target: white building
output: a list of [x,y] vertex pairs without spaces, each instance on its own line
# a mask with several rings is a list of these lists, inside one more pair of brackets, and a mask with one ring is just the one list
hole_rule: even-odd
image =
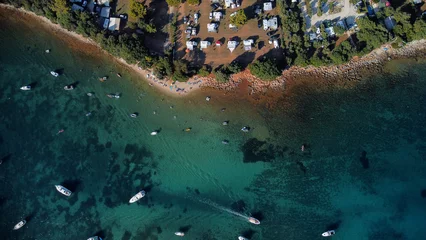
[[272,2],[265,2],[263,5],[263,10],[266,11],[271,11],[273,9]]
[[208,32],[217,32],[218,24],[214,23],[208,23],[207,26]]
[[212,44],[208,41],[201,41],[200,43],[200,47],[201,49],[205,49]]
[[234,41],[228,41],[227,46],[228,49],[232,52],[234,51],[238,44],[238,42]]
[[220,21],[222,17],[223,16],[221,12],[213,12],[213,17],[215,21]]
[[244,50],[249,51],[250,51],[254,42],[253,39],[248,39],[243,41],[244,49]]
[[266,32],[269,28],[269,30],[274,30],[278,29],[278,21],[277,17],[273,17],[269,19],[263,19],[263,28]]
[[225,7],[228,8],[229,8],[233,5],[235,5],[235,0],[225,0]]
[[109,5],[109,0],[97,0],[98,5],[110,6]]
[[120,20],[122,19],[118,18],[112,18],[114,17],[110,18],[110,20],[108,28],[110,31],[114,31],[117,30],[117,32],[120,28]]
[[197,46],[197,42],[193,41],[187,41],[186,43],[187,49],[192,50],[190,51],[194,50],[194,46]]

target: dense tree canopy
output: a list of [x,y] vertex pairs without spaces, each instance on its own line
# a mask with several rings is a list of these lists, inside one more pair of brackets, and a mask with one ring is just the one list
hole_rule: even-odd
[[247,17],[244,11],[245,10],[239,9],[234,15],[230,17],[230,23],[235,25],[235,26],[239,27],[243,25],[247,22]]
[[181,2],[181,0],[166,0],[166,2],[167,2],[169,6],[174,6],[174,7],[178,6]]
[[137,0],[130,0],[130,16],[134,17],[135,18],[144,18],[147,12],[146,8],[143,3],[142,3]]
[[252,74],[257,77],[263,80],[273,80],[277,77],[281,75],[281,72],[273,61],[269,59],[267,59],[260,61],[261,60],[256,60],[256,61],[249,65],[249,69]]

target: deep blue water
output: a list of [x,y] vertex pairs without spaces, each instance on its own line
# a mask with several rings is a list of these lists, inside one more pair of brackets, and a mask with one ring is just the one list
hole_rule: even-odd
[[[205,102],[202,94],[177,99],[162,95],[105,55],[78,51],[79,45],[64,37],[58,37],[45,27],[30,23],[26,18],[12,19],[2,10],[0,15],[3,25],[0,31],[0,156],[4,162],[0,165],[0,228],[2,239],[86,239],[96,233],[106,239],[175,239],[174,232],[180,229],[186,232],[185,239],[236,239],[240,234],[252,239],[290,239],[295,240],[320,239],[323,231],[332,228],[338,233],[332,239],[357,240],[426,239],[426,192],[426,129],[424,125],[426,116],[426,65],[424,61],[395,61],[388,64],[384,73],[343,87],[331,84],[325,85],[312,81],[293,84],[273,108],[252,105],[242,100],[231,101],[214,95],[211,102]],[[69,199],[54,190],[54,184],[62,184],[75,192]],[[128,199],[141,189],[147,190],[147,196],[137,203],[129,206]],[[235,213],[256,217],[262,221],[257,227]],[[13,225],[25,218],[28,224],[18,231],[12,231]],[[49,70],[62,69],[64,74],[57,78],[50,77]],[[108,99],[105,94],[120,91],[121,99]],[[72,83],[78,84],[74,91],[64,91],[63,86]],[[19,87],[32,83],[34,90],[22,92]],[[243,133],[239,130],[244,124],[253,127],[251,132]],[[111,75],[107,83],[98,82],[98,76]],[[153,137],[148,134],[155,129],[162,129],[158,136]],[[128,117],[131,112],[139,112],[139,117],[135,119]],[[116,71],[124,74],[122,79],[114,77]],[[230,120],[230,126],[221,126],[224,120]],[[223,139],[229,139],[230,145],[221,145]],[[95,92],[95,97],[87,97],[86,92]],[[307,147],[303,153],[300,148],[303,143]],[[191,126],[192,132],[182,131]],[[44,49],[53,49],[47,55]],[[66,130],[58,135],[60,129]]]

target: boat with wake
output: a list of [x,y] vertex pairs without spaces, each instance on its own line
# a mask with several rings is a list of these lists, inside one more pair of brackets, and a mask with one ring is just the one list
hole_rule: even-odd
[[97,236],[94,236],[87,239],[88,240],[102,240],[102,238]]
[[29,85],[25,86],[23,86],[19,89],[26,91],[27,91],[31,90],[31,86]]
[[26,224],[26,220],[23,220],[21,221],[14,226],[13,230],[17,230],[21,228]]
[[261,224],[259,223],[261,222],[257,219],[252,217],[248,217],[250,218],[248,219],[250,223],[257,225]]
[[59,76],[59,73],[55,72],[56,71],[52,71],[50,72],[52,76],[57,77]]
[[175,232],[174,234],[177,236],[183,237],[185,234],[182,232]]
[[327,231],[323,233],[322,234],[323,237],[329,237],[335,235],[335,230],[331,230]]
[[239,235],[238,240],[249,240],[249,239],[242,236],[240,236]]
[[70,195],[71,197],[72,192],[68,189],[60,185],[55,185],[56,190],[62,194],[69,197]]
[[135,195],[129,200],[129,203],[133,203],[139,200],[144,197],[146,193],[145,192],[144,190],[143,190],[139,192]]

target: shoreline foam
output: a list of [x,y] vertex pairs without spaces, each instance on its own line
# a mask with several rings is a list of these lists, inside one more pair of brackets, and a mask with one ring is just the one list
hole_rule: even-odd
[[[207,77],[194,76],[186,82],[174,82],[167,78],[160,80],[154,77],[151,70],[147,69],[142,69],[135,64],[129,64],[123,59],[112,55],[106,51],[96,42],[79,34],[63,28],[58,24],[52,22],[44,16],[40,16],[24,9],[5,4],[0,4],[0,8],[15,11],[25,15],[39,19],[46,26],[57,32],[63,33],[87,44],[94,46],[104,53],[112,56],[114,60],[131,69],[149,84],[163,93],[173,96],[185,96],[202,88],[211,89],[211,88],[226,92],[232,92],[239,88],[242,82],[248,82],[248,95],[259,93],[264,93],[269,90],[282,90],[288,81],[303,78],[318,78],[322,79],[329,78],[344,78],[348,80],[356,80],[366,76],[365,71],[371,70],[371,74],[375,73],[374,69],[379,69],[386,62],[390,59],[400,59],[417,57],[426,58],[426,39],[419,40],[411,42],[401,48],[397,49],[392,48],[391,44],[385,44],[362,57],[355,57],[347,63],[339,65],[316,67],[311,66],[305,67],[292,66],[287,70],[283,71],[283,74],[275,80],[271,81],[262,81],[251,74],[247,69],[239,73],[231,75],[229,82],[225,83],[218,83],[211,75]],[[180,91],[175,91],[178,89],[183,89]],[[388,48],[385,52],[384,48]]]

